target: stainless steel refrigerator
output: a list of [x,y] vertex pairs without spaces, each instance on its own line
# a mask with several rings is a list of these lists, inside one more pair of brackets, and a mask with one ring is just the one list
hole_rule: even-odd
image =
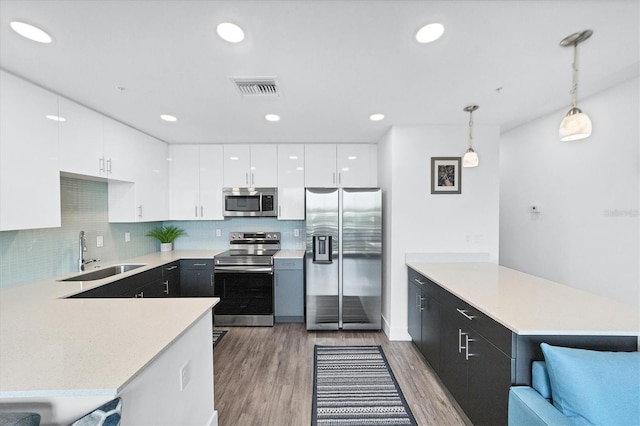
[[306,192],[306,324],[308,330],[336,330],[340,329],[363,330],[379,330],[381,326],[381,287],[382,231],[381,192],[379,188],[366,189],[308,188]]

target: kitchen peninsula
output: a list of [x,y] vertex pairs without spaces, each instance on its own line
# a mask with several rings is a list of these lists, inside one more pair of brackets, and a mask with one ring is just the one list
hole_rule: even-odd
[[74,295],[181,259],[214,257],[216,251],[175,251],[167,253],[154,253],[127,260],[144,266],[117,276],[89,282],[64,282],[51,279],[0,290],[0,410],[15,407],[24,412],[32,407],[42,414],[42,424],[69,423],[81,415],[118,396],[123,399],[122,424],[218,424],[213,400],[212,309],[218,302],[219,298],[119,298],[105,299],[68,298]]
[[531,361],[543,359],[539,345],[542,341],[554,345],[604,350],[637,351],[640,332],[640,317],[638,311],[631,306],[597,295],[491,263],[430,263],[408,262],[408,283],[409,333],[417,346],[474,424],[506,424],[508,393],[510,385],[531,385]]

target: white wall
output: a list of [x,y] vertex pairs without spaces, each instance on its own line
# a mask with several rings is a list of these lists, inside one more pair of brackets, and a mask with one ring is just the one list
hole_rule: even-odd
[[[500,264],[634,305],[640,306],[639,227],[639,104],[639,86],[636,78],[579,102],[579,106],[592,118],[594,132],[590,138],[574,142],[561,142],[558,138],[558,127],[565,111],[558,111],[503,134],[500,145]],[[529,213],[529,206],[539,205],[540,214]]]
[[487,253],[490,261],[497,263],[498,259],[499,199],[499,128],[495,126],[474,126],[474,146],[480,157],[480,166],[462,170],[462,195],[431,195],[430,190],[430,157],[461,157],[466,150],[468,129],[466,125],[454,126],[438,125],[433,126],[409,126],[393,127],[379,143],[379,179],[384,195],[384,226],[383,317],[385,331],[391,340],[408,340],[407,323],[407,274],[405,260],[405,253]]

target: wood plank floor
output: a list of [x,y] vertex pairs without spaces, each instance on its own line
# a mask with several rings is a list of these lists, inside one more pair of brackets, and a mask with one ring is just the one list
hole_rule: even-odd
[[390,342],[383,332],[307,332],[304,324],[278,324],[273,327],[219,327],[229,331],[214,349],[214,384],[215,408],[218,412],[220,426],[253,425],[265,426],[310,425],[313,387],[313,357],[314,345],[381,345],[406,399],[419,425],[472,425],[419,352],[411,342]]

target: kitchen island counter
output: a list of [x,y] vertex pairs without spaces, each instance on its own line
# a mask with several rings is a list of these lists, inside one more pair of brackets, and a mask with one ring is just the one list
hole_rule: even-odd
[[408,266],[509,329],[519,335],[587,335],[640,336],[640,315],[638,309],[611,299],[495,264],[487,263],[430,263],[408,262]]
[[[63,282],[50,279],[0,290],[0,406],[25,399],[31,401],[85,397],[98,397],[106,400],[122,394],[141,375],[179,341],[189,339],[189,345],[193,345],[193,330],[198,329],[198,341],[207,336],[211,338],[211,310],[218,302],[219,298],[122,298],[104,299],[66,298],[80,292],[184,258],[214,257],[217,251],[174,251],[166,253],[153,253],[117,263],[145,263],[143,267],[116,276],[90,282]],[[199,365],[192,365],[194,375],[199,370]],[[211,396],[214,388],[210,382]],[[213,410],[213,399],[209,406]]]

